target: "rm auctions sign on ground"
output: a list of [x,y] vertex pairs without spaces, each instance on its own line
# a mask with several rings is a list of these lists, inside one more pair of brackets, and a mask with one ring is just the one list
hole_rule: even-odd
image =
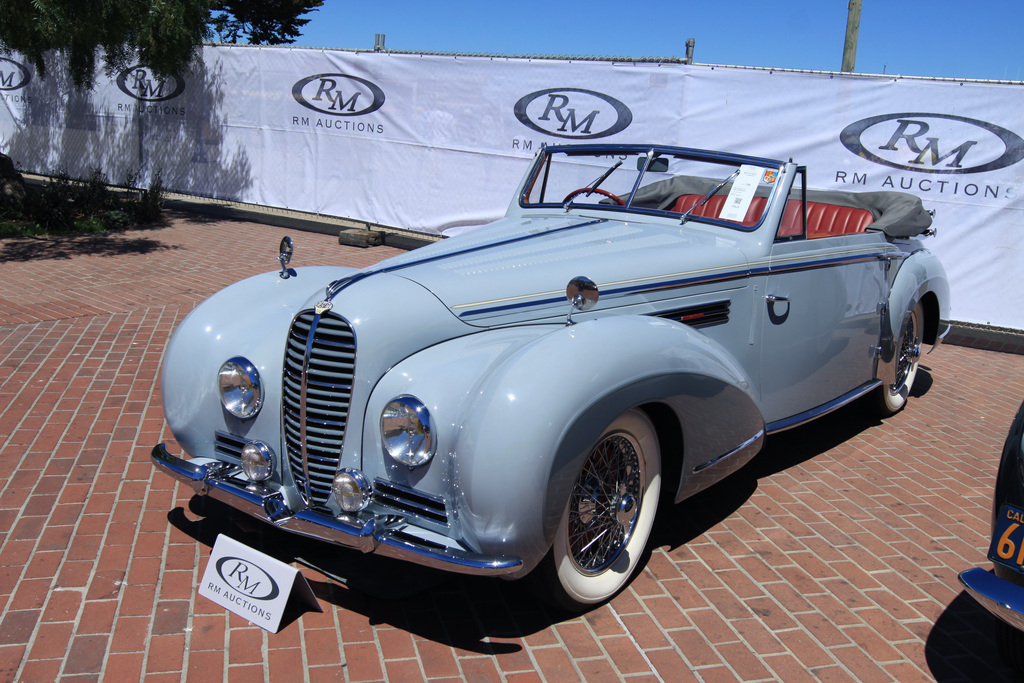
[[317,611],[323,611],[303,575],[296,569],[222,534],[217,537],[199,588],[199,594],[207,598],[266,630],[276,633],[279,629],[291,594]]

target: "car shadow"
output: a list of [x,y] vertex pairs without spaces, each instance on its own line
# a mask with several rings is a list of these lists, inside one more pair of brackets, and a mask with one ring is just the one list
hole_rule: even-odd
[[[365,616],[372,625],[387,624],[423,638],[472,653],[495,655],[521,651],[521,645],[514,641],[576,617],[546,606],[533,595],[526,581],[506,581],[495,578],[457,575],[371,554],[362,553],[294,535],[258,521],[218,501],[202,496],[193,496],[188,508],[198,519],[192,521],[181,507],[167,513],[170,524],[211,548],[221,532],[283,562],[306,565],[323,575],[326,580],[308,580],[317,598],[336,607]],[[880,423],[863,402],[855,402],[808,424],[769,437],[762,452],[729,478],[680,503],[662,510],[653,530],[651,541],[640,565],[645,566],[654,547],[674,549],[703,534],[739,509],[757,489],[757,480],[799,465]],[[924,368],[917,376],[925,392],[931,380]],[[282,628],[302,614],[293,609],[287,613]],[[596,610],[582,615],[581,619],[600,618]]]
[[[683,501],[661,511],[652,533],[652,544],[672,550],[702,535],[737,511],[756,491],[759,480],[800,465],[881,423],[871,404],[872,396],[867,396],[804,425],[768,436],[761,451],[739,470],[723,480]],[[930,376],[923,368],[918,374],[918,379],[927,379],[923,384],[930,386]]]
[[[180,506],[168,512],[168,520],[176,528],[211,548],[221,533],[283,562],[305,565],[324,575],[325,581],[306,579],[317,598],[337,608],[362,615],[373,625],[386,624],[420,637],[471,653],[497,655],[519,652],[523,647],[519,643],[501,641],[518,639],[543,630],[565,619],[565,615],[550,610],[530,595],[521,582],[507,582],[500,579],[457,575],[371,554],[364,554],[311,539],[302,538],[251,518],[218,501],[195,495],[189,502],[189,511],[201,518],[193,521]],[[282,630],[306,611],[290,601],[281,625]]]
[[1013,671],[1003,663],[999,656],[996,641],[997,618],[990,614],[965,592],[961,592],[941,614],[929,632],[925,645],[925,659],[931,673],[939,683],[964,680],[991,681],[1013,681],[1018,680]]

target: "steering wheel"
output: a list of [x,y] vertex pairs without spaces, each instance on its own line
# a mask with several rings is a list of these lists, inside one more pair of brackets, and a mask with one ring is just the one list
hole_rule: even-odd
[[616,201],[621,206],[625,206],[625,202],[618,196],[610,192],[600,188],[593,188],[585,187],[573,191],[566,195],[562,202],[563,204],[571,200],[571,199],[584,192],[597,193]]

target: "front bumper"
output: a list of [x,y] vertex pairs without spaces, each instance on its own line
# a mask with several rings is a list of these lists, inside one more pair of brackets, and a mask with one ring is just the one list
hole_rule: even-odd
[[959,580],[969,594],[990,612],[1014,628],[1024,631],[1024,588],[999,577],[983,568],[977,567],[959,573]]
[[291,510],[280,493],[251,489],[244,480],[235,478],[232,466],[214,463],[198,465],[169,453],[164,444],[159,444],[152,451],[151,458],[157,469],[190,486],[196,494],[209,496],[256,518],[289,532],[367,553],[371,552],[438,569],[464,574],[497,576],[515,573],[522,568],[523,562],[519,557],[483,555],[420,540],[403,530],[406,525],[393,515],[381,516],[364,513],[335,517],[307,509]]

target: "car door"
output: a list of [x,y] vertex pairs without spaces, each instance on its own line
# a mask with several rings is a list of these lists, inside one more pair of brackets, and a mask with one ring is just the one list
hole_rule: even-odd
[[879,232],[866,232],[821,236],[821,225],[813,225],[808,237],[807,202],[802,201],[803,174],[796,179],[790,201],[771,249],[762,320],[761,401],[769,430],[783,428],[799,421],[805,414],[857,390],[874,379],[882,307],[885,297],[885,240]]

